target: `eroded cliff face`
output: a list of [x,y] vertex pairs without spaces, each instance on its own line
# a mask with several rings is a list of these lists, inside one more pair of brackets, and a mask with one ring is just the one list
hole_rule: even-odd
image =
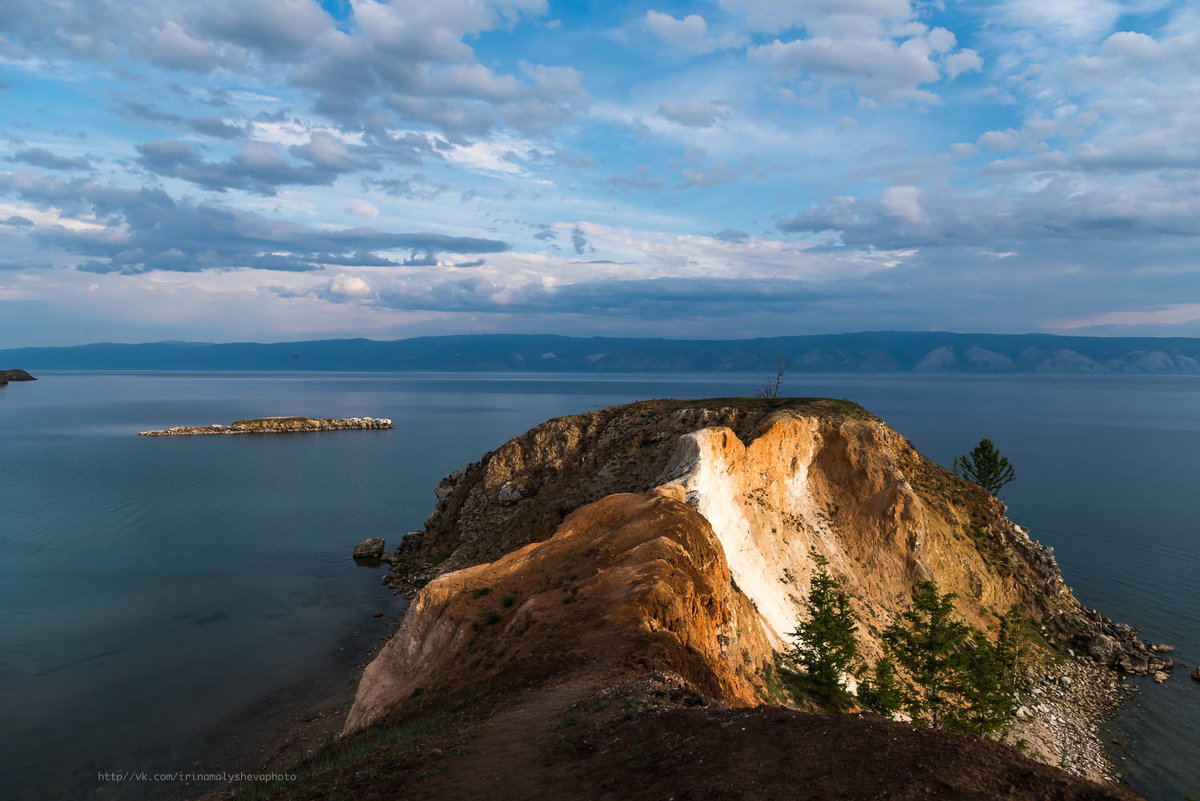
[[853,595],[853,603],[864,624],[863,644],[870,650],[895,613],[907,607],[916,583],[932,579],[961,598],[960,612],[983,629],[995,625],[995,615],[1015,603],[1027,608],[1039,624],[1056,625],[1056,619],[1074,612],[1075,603],[1048,554],[1005,519],[997,501],[974,492],[921,458],[908,441],[875,419],[838,419],[788,411],[765,418],[754,437],[745,443],[728,427],[712,426],[681,436],[661,480],[682,484],[695,508],[710,521],[723,546],[736,583],[756,605],[777,648],[786,648],[819,554],[829,560],[830,569]]
[[1005,518],[1003,505],[973,484],[957,478],[921,456],[905,438],[853,404],[842,401],[718,401],[653,401],[548,421],[444,480],[437,490],[439,502],[424,531],[411,533],[402,544],[392,584],[408,591],[433,575],[494,559],[522,545],[549,537],[567,512],[615,492],[643,492],[670,482],[684,486],[689,503],[709,521],[721,543],[736,583],[758,607],[770,640],[779,647],[793,628],[814,565],[812,551],[827,557],[863,616],[867,649],[895,612],[905,608],[917,582],[932,579],[961,597],[963,614],[986,629],[1014,602],[1025,607],[1032,622],[1050,638],[1069,639],[1085,627],[1085,614],[1063,582],[1052,555]]
[[[431,689],[460,687],[476,681],[534,683],[558,676],[601,687],[650,669],[678,676],[703,696],[739,706],[771,702],[773,653],[787,648],[819,555],[827,559],[861,618],[860,648],[868,658],[880,650],[880,633],[909,603],[915,586],[927,579],[958,595],[958,612],[982,629],[995,629],[997,615],[1015,604],[1022,609],[1040,654],[1075,646],[1103,665],[1145,671],[1167,662],[1134,633],[1081,606],[1064,583],[1051,553],[1006,518],[1002,502],[922,457],[904,437],[846,400],[653,401],[550,420],[443,480],[436,490],[438,503],[424,530],[407,535],[395,555],[390,583],[416,596],[396,635],[364,674],[346,731],[367,725]],[[1044,758],[1057,763],[1070,740],[1096,739],[1092,720],[1028,736]],[[1103,758],[1097,745],[1077,772],[1101,776]],[[1049,718],[1064,721],[1077,706],[1068,700]]]
[[549,540],[522,547],[494,562],[454,571],[431,582],[418,593],[396,633],[365,672],[345,730],[361,728],[426,692],[484,682],[497,686],[526,685],[566,674],[598,686],[615,683],[625,676],[658,670],[673,672],[703,695],[739,705],[757,704],[765,692],[762,676],[772,667],[772,651],[752,604],[734,589],[721,546],[707,521],[685,503],[681,487],[643,495],[615,494],[568,516]]

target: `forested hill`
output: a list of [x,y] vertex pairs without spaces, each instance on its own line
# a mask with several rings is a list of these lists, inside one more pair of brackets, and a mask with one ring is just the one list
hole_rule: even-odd
[[1003,335],[932,332],[867,332],[737,340],[693,340],[569,337],[548,335],[477,335],[424,337],[390,341],[361,339],[271,343],[197,343],[95,344],[67,347],[0,349],[0,365],[17,365],[30,370],[226,370],[411,371],[628,372],[774,372],[778,353],[790,357],[790,372],[934,373],[1021,373],[1088,374],[1125,373],[1200,374],[1200,338],[1134,338],[1066,337],[1038,334]]

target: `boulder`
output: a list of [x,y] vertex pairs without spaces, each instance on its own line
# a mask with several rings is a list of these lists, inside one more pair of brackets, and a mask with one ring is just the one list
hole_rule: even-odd
[[376,537],[364,540],[354,547],[353,557],[355,560],[380,562],[385,548],[385,539]]
[[465,472],[462,470],[456,470],[443,478],[434,490],[437,499],[439,503],[443,501],[451,495],[456,487],[465,477]]
[[1200,667],[1196,667],[1190,674],[1191,678],[1195,681],[1200,682]]
[[522,488],[518,485],[514,485],[512,482],[506,482],[500,489],[498,495],[498,501],[504,505],[512,505],[524,497]]
[[1110,664],[1119,660],[1123,654],[1123,650],[1119,641],[1112,637],[1102,634],[1098,634],[1087,643],[1087,651],[1096,661],[1102,664]]

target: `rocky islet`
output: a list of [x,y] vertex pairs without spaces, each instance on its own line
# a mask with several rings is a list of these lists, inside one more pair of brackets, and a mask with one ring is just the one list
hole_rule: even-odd
[[282,417],[268,417],[240,420],[229,425],[215,424],[204,426],[179,426],[166,429],[142,431],[138,435],[147,437],[295,433],[307,433],[352,430],[390,430],[395,427],[390,419],[367,417],[333,418]]

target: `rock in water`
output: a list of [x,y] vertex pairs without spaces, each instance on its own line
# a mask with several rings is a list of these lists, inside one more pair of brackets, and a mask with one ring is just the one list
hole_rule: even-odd
[[35,381],[37,379],[24,370],[20,369],[0,370],[0,383],[23,381]]
[[354,547],[353,554],[354,560],[379,562],[384,553],[385,545],[385,540],[382,538],[375,537],[364,540]]
[[238,420],[228,426],[213,424],[206,426],[179,426],[166,429],[139,432],[139,436],[170,436],[244,434],[323,432],[345,430],[389,430],[395,427],[390,419],[365,417],[338,418],[276,417]]
[[1191,678],[1195,681],[1200,682],[1200,666],[1199,666],[1193,670],[1191,674]]

